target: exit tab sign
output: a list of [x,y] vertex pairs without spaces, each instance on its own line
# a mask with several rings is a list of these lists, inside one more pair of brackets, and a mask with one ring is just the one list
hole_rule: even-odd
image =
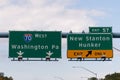
[[112,27],[89,27],[89,32],[92,33],[112,33]]
[[48,57],[53,58],[61,58],[61,32],[59,31],[10,31],[9,36],[9,58],[17,58],[18,56],[22,56],[24,58],[44,58]]

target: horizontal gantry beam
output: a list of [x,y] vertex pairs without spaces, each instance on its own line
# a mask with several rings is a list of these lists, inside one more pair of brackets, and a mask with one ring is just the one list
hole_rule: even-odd
[[[0,33],[0,38],[8,38],[9,37],[9,33],[2,32],[4,33]],[[113,34],[113,38],[120,38],[120,33],[111,33]],[[62,38],[67,38],[67,35],[73,32],[68,33],[63,32],[62,34]],[[76,33],[79,34],[83,34],[81,33]],[[73,34],[74,34],[75,33],[73,33]]]

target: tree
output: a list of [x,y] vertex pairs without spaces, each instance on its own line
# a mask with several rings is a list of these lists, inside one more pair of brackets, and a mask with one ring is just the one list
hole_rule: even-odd
[[[104,79],[98,79],[101,80],[120,80],[120,73],[114,73],[112,74],[107,74]],[[93,77],[91,78],[87,79],[89,80],[97,80],[97,78]]]
[[93,78],[89,78],[88,80],[97,80],[97,78],[95,77],[91,77]]
[[110,74],[106,75],[104,80],[120,80],[120,73],[112,73],[114,74]]
[[98,79],[101,80],[105,80],[102,78]]
[[0,76],[0,80],[13,80],[13,78],[11,77],[4,76],[4,73],[1,73]]

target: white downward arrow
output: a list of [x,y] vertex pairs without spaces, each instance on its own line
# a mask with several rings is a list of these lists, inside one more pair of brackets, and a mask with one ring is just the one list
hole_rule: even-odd
[[20,56],[22,56],[24,52],[20,51],[16,53]]
[[51,56],[53,54],[50,50],[49,52],[45,53],[49,55],[47,56]]

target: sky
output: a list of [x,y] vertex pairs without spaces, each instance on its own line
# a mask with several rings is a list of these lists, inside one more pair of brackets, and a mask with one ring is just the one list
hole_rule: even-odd
[[[120,12],[119,7],[120,0],[0,0],[0,32],[8,32],[12,30],[21,31],[21,30],[28,31],[28,30],[33,31],[57,31],[68,32],[72,30],[74,32],[82,32],[83,30],[88,33],[89,26],[107,27],[112,26],[113,33],[114,32],[120,33],[119,20],[120,22],[120,15],[119,17]],[[114,49],[113,50],[114,57],[113,57],[112,61],[82,61],[81,62],[77,61],[68,61],[66,54],[67,50],[67,41],[66,39],[62,39],[62,58],[58,62],[54,61],[50,62],[40,61],[25,61],[21,62],[13,61],[12,62],[10,58],[8,58],[9,51],[8,53],[9,45],[9,39],[7,38],[0,38],[0,72],[4,72],[6,77],[7,76],[11,76],[16,80],[86,80],[88,79],[84,77],[95,77],[95,75],[81,68],[71,68],[74,66],[81,66],[86,68],[98,74],[98,78],[104,78],[105,74],[110,74],[116,72],[120,72],[120,52]],[[113,38],[113,47],[120,49],[120,39],[118,38]]]

